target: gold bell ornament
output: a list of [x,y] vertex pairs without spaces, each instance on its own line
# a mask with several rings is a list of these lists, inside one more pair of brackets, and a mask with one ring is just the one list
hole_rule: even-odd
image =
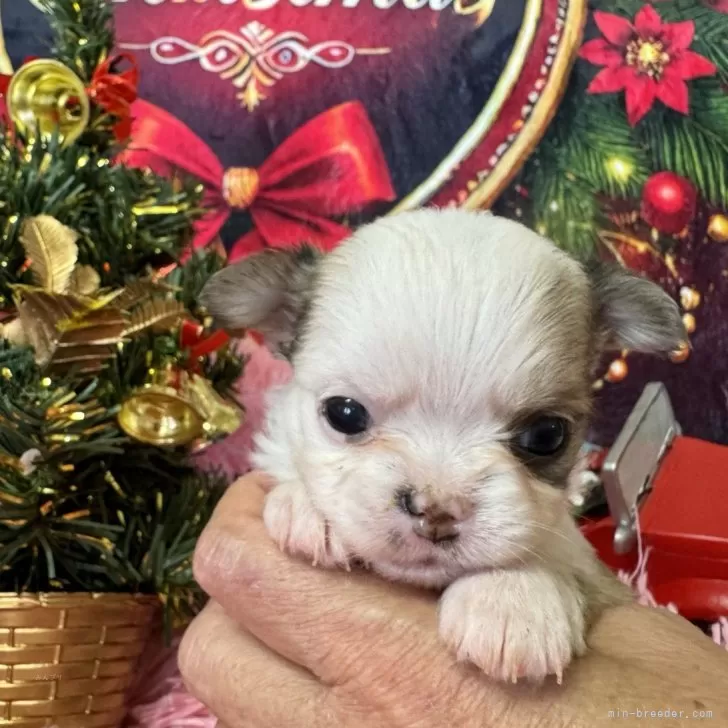
[[119,425],[126,434],[141,442],[156,446],[192,446],[197,451],[219,438],[233,433],[241,424],[242,414],[239,408],[223,399],[205,378],[182,370],[168,368],[161,371],[154,371],[148,383],[131,394],[123,403],[118,416]]
[[84,84],[68,67],[58,61],[47,59],[38,59],[25,64],[12,76],[6,96],[8,111],[19,132],[30,140],[39,138],[48,139],[58,132],[64,146],[71,144],[83,133],[89,123],[90,103]]

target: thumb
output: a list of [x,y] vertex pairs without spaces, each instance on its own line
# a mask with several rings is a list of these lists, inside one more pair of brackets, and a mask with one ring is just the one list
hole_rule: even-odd
[[[348,669],[354,670],[359,656],[366,650],[368,664],[388,664],[398,650],[421,650],[428,646],[441,650],[436,634],[436,607],[434,596],[383,583],[368,574],[325,571],[288,557],[282,553],[269,537],[261,520],[264,497],[259,474],[252,474],[243,478],[229,488],[200,539],[194,559],[195,575],[201,587],[220,604],[231,618],[275,651],[312,672],[327,683],[345,681]],[[384,663],[375,658],[375,651],[381,651]]]

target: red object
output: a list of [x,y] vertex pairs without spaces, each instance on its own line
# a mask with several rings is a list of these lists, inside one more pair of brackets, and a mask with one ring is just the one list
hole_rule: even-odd
[[701,77],[714,75],[717,71],[716,66],[706,58],[688,49],[694,39],[695,25],[693,21],[664,23],[656,10],[650,5],[645,5],[636,14],[633,23],[618,15],[596,11],[593,18],[604,37],[587,42],[581,48],[580,57],[596,65],[605,67],[595,77],[587,89],[588,94],[613,93],[625,90],[627,114],[630,125],[636,125],[652,107],[656,98],[666,106],[684,114],[689,112],[689,96],[686,81]]
[[392,201],[395,197],[386,162],[375,132],[363,106],[358,102],[347,102],[319,114],[290,135],[257,169],[241,168],[225,169],[209,147],[182,122],[157,106],[138,100],[133,107],[132,141],[118,161],[131,166],[147,167],[162,175],[181,170],[201,179],[208,187],[206,203],[211,212],[196,225],[195,247],[205,246],[214,239],[234,208],[249,210],[255,228],[235,244],[230,255],[231,261],[267,247],[289,247],[306,241],[330,250],[351,233],[349,228],[330,219],[359,210],[376,201]]
[[[678,437],[665,456],[654,479],[652,489],[640,507],[639,524],[643,547],[651,549],[647,570],[650,590],[659,604],[674,603],[682,615],[688,619],[713,621],[728,614],[728,447],[686,437]],[[613,547],[614,523],[609,518],[583,525],[583,532],[595,547],[601,559],[614,570],[633,570],[637,561],[637,550],[623,556],[615,554]]]
[[[87,90],[89,98],[104,109],[108,113],[116,117],[118,122],[113,129],[118,139],[125,139],[129,137],[131,130],[131,105],[137,98],[137,91],[139,74],[134,56],[129,53],[122,53],[105,59],[95,70]],[[126,61],[131,65],[128,69],[121,72],[115,69],[122,61]]]
[[666,234],[676,234],[683,230],[695,216],[697,201],[697,191],[690,181],[672,172],[664,171],[652,175],[644,185],[642,193],[641,216],[649,225]]
[[229,342],[230,338],[224,331],[220,330],[214,332],[204,337],[204,327],[195,321],[189,320],[184,320],[180,328],[180,347],[189,351],[189,360],[195,368],[199,358],[206,356],[216,351]]

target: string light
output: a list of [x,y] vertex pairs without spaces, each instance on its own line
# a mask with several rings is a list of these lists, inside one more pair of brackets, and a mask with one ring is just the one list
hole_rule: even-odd
[[634,170],[632,163],[619,157],[611,157],[606,160],[605,167],[614,179],[620,182],[625,182],[629,180]]

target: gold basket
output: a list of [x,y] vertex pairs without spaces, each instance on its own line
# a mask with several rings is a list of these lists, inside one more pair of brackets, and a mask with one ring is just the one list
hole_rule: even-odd
[[146,644],[159,606],[159,599],[154,596],[101,593],[0,594],[0,725],[18,728],[118,728],[124,718],[128,688],[133,678],[136,663]]

